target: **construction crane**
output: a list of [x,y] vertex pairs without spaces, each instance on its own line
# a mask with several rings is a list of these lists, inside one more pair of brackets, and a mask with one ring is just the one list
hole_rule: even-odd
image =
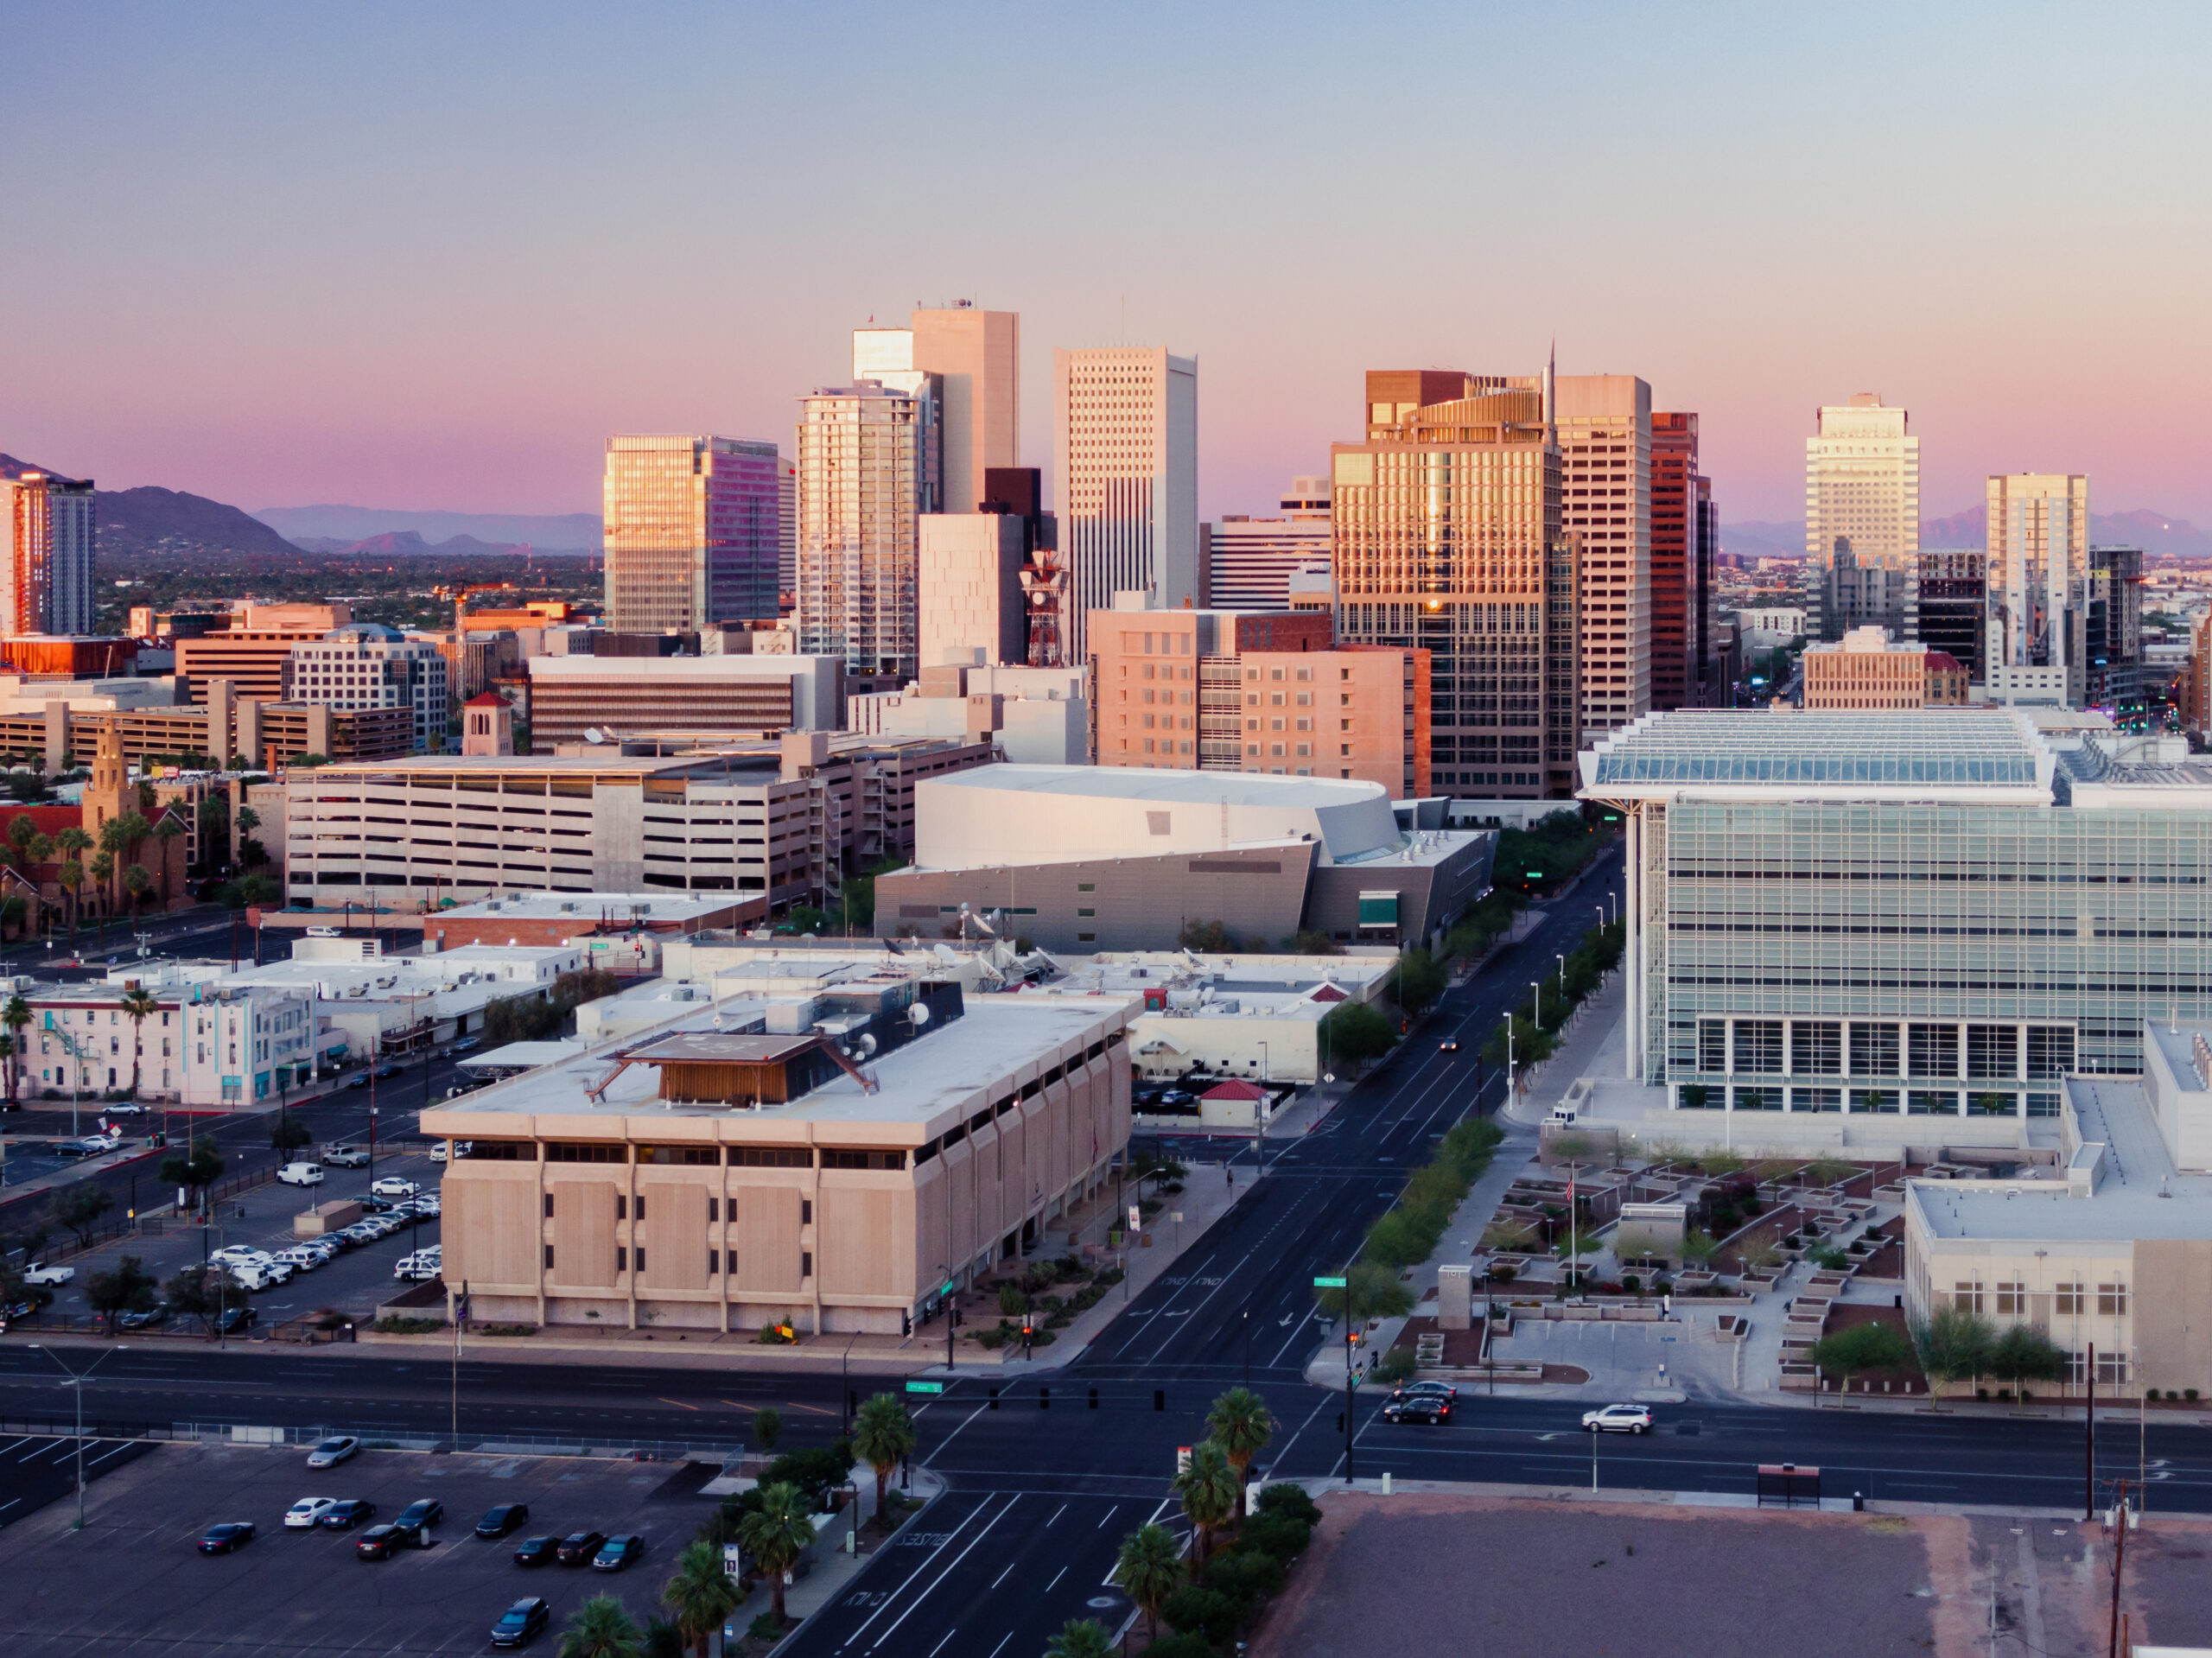
[[477,594],[496,591],[520,592],[518,586],[510,581],[472,585],[458,588],[441,586],[431,588],[432,597],[441,599],[452,598],[455,606],[454,626],[457,638],[462,629],[467,600]]

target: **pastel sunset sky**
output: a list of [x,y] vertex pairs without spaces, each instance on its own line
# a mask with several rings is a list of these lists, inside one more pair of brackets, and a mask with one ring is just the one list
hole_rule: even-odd
[[1127,339],[1199,358],[1201,511],[1255,511],[1357,430],[1363,369],[1433,365],[1530,373],[1555,336],[1561,371],[1641,373],[1661,408],[1697,410],[1724,518],[1801,517],[1803,442],[1816,404],[1872,389],[1912,410],[1929,517],[1974,505],[1989,470],[2087,470],[2099,511],[2145,507],[2212,522],[2207,382],[2212,361],[2212,7],[2185,5],[948,5],[12,4],[0,58],[1,449],[115,486],[160,482],[255,509],[316,503],[531,513],[597,510],[602,439],[613,430],[700,430],[791,442],[796,397],[849,378],[848,329],[958,296],[1023,314],[1025,462],[1048,467],[1051,349]]

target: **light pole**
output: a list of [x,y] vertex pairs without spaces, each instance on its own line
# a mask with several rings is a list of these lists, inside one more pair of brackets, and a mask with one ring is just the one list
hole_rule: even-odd
[[1556,957],[1560,963],[1561,987],[1560,995],[1563,1007],[1567,994],[1567,959],[1564,954],[1558,954]]
[[1530,981],[1534,1000],[1534,1023],[1538,1032],[1541,1033],[1541,981]]
[[81,1531],[85,1523],[85,1502],[83,1393],[92,1372],[111,1354],[126,1350],[125,1346],[118,1345],[100,1355],[81,1373],[73,1371],[52,1349],[33,1343],[31,1347],[46,1352],[68,1375],[69,1380],[60,1385],[74,1388],[76,1401],[76,1446],[75,1454],[78,1500],[78,1513],[73,1529]]
[[1267,1089],[1270,1070],[1268,1042],[1259,1042],[1263,1098],[1255,1104],[1255,1158],[1258,1175],[1264,1176],[1264,1136],[1272,1091]]

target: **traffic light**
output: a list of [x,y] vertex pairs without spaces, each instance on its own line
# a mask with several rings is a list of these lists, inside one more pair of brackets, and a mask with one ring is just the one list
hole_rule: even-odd
[[1039,1395],[1039,1403],[1040,1410],[1049,1410],[1050,1396],[1049,1388],[1040,1387]]
[[1165,1395],[1164,1389],[1155,1389],[1153,1396],[1154,1412],[1160,1413],[1165,1411]]
[[1336,1423],[1336,1431],[1341,1432],[1344,1430],[1345,1423],[1345,1416],[1344,1412],[1340,1411],[1337,1413]]
[[1088,1407],[1094,1411],[1099,1408],[1099,1391],[1096,1384],[1088,1388]]
[[1000,1407],[1000,1388],[994,1384],[988,1388],[988,1404],[987,1408],[996,1412]]

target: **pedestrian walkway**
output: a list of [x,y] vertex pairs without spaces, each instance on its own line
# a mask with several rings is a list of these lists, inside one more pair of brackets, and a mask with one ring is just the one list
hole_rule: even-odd
[[1560,1045],[1551,1058],[1522,1073],[1514,1099],[1499,1115],[1529,1128],[1541,1123],[1574,1082],[1584,1077],[1610,1077],[1623,1075],[1625,1058],[1624,975],[1616,969],[1601,988],[1586,1000],[1571,1018]]

